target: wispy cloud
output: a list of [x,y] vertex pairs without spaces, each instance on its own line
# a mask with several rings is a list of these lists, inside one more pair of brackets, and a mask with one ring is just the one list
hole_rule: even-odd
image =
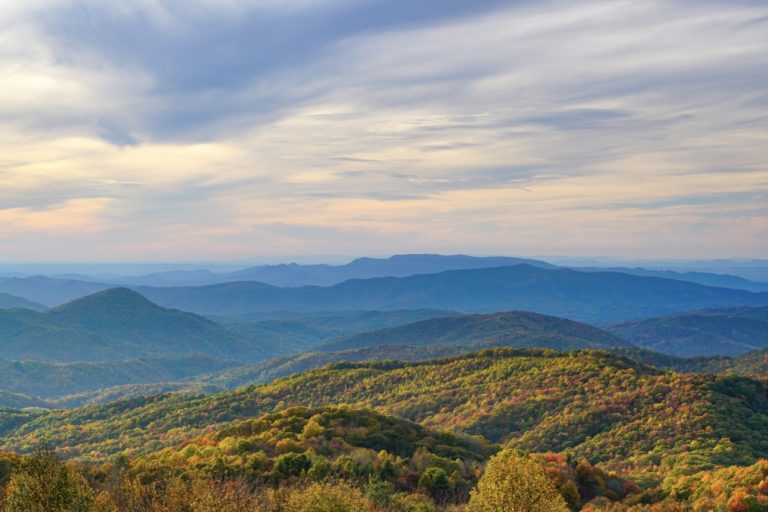
[[6,258],[83,257],[82,244],[94,258],[223,258],[285,253],[382,253],[415,250],[529,254],[544,253],[693,256],[757,256],[768,252],[768,90],[768,9],[763,2],[737,1],[568,2],[404,0],[173,1],[38,0],[0,7],[0,241]]

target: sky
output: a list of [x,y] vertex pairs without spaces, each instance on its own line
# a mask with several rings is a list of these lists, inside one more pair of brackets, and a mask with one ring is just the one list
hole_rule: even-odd
[[0,261],[192,261],[323,254],[374,255],[415,252],[527,255],[699,258],[768,256],[768,3],[761,1],[722,0],[636,1],[360,0],[6,0],[0,3]]

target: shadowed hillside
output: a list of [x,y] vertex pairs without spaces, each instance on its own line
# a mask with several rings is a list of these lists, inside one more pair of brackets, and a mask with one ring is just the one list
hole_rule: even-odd
[[736,308],[707,310],[623,323],[609,327],[608,330],[638,346],[652,350],[678,356],[701,356],[716,355],[733,356],[768,347],[768,307],[760,308]]
[[502,346],[516,348],[548,348],[562,350],[569,350],[585,348],[609,348],[629,345],[617,337],[590,325],[561,318],[527,312],[515,311],[482,315],[478,314],[425,320],[401,326],[362,333],[332,341],[318,348],[325,351],[335,351],[383,345],[402,345],[417,346],[440,345],[458,345],[479,347]]

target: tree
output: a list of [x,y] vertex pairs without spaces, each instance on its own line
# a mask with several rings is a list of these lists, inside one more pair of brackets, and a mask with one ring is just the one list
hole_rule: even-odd
[[303,488],[292,491],[285,503],[285,512],[367,512],[371,509],[371,505],[361,491],[342,482],[334,483],[312,483]]
[[568,512],[568,508],[563,498],[559,495],[550,481],[539,467],[527,457],[520,455],[516,451],[508,449],[502,451],[490,460],[477,486],[472,492],[467,512]]
[[58,460],[52,451],[43,450],[22,460],[12,476],[8,486],[5,504],[5,512],[87,512],[90,508],[93,501],[93,495],[84,478],[79,474]]
[[445,500],[450,492],[452,488],[451,482],[447,474],[442,468],[430,467],[421,475],[418,483],[418,487],[429,492],[430,495],[437,500]]
[[311,460],[304,454],[289,453],[279,457],[276,462],[274,468],[278,473],[284,476],[298,476],[309,470],[312,464]]

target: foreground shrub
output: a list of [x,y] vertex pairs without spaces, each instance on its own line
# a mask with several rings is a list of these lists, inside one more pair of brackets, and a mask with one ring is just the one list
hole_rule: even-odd
[[540,467],[528,458],[508,449],[502,451],[490,460],[476,490],[472,491],[467,512],[568,512],[568,508],[563,498],[555,489]]
[[42,451],[21,460],[17,468],[13,473],[6,492],[4,507],[5,512],[88,512],[93,502],[93,495],[85,479],[79,474],[64,464],[50,451]]
[[373,510],[370,502],[360,490],[342,482],[335,483],[313,483],[303,488],[299,488],[291,491],[286,500],[285,512],[369,512]]

